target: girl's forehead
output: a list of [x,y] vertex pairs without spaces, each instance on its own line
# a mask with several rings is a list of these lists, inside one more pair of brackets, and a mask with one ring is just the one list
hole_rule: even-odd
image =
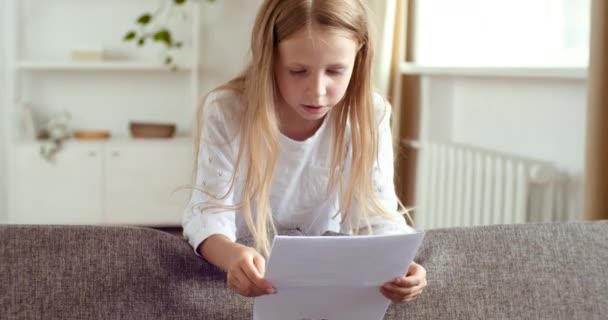
[[312,23],[301,28],[280,42],[280,43],[291,42],[307,42],[309,43],[326,42],[329,40],[334,40],[340,38],[347,38],[354,41],[354,38],[350,32],[338,28],[334,28],[326,26],[319,25],[318,23]]
[[305,61],[311,64],[320,60],[339,60],[350,59],[356,55],[358,44],[347,32],[312,26],[302,28],[278,44],[279,54],[282,60],[289,62],[298,62],[304,64]]

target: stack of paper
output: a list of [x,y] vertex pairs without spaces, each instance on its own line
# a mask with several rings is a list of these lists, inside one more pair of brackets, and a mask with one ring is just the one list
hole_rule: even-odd
[[351,320],[365,320],[382,319],[390,303],[379,291],[381,286],[397,277],[405,275],[424,237],[423,232],[400,235],[291,237],[287,236],[275,236],[269,259],[265,277],[277,290],[277,294],[261,296],[254,300],[254,320],[300,320],[304,319]]

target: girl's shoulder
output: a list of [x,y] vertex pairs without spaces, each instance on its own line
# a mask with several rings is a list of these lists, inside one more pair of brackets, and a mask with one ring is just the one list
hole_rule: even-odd
[[236,123],[240,117],[244,112],[245,107],[242,98],[241,94],[234,90],[230,89],[215,89],[207,94],[203,101],[204,117],[206,121],[218,121],[228,123]]
[[206,126],[221,127],[226,134],[228,136],[233,138],[238,137],[238,133],[240,129],[241,122],[245,109],[244,103],[242,101],[241,94],[234,90],[230,89],[217,89],[208,93],[204,99],[202,109],[203,111],[201,120]]
[[222,114],[236,114],[244,110],[244,105],[242,101],[242,95],[238,92],[234,90],[230,89],[216,89],[208,93],[203,103],[205,109],[210,109],[213,113],[218,112]]

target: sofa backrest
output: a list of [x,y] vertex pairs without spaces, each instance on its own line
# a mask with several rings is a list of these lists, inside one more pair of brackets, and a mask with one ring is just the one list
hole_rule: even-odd
[[[252,300],[235,295],[226,288],[224,274],[195,255],[189,245],[178,237],[152,229],[129,227],[73,226],[6,226],[0,226],[0,319],[251,319]],[[416,301],[391,306],[385,319],[539,319],[606,319],[608,295],[608,222],[492,226],[435,230],[428,231],[416,261],[424,265],[428,273],[428,288]]]
[[608,319],[608,221],[590,223],[560,223],[488,226],[468,228],[457,228],[429,231],[416,260],[427,268],[428,287],[418,301],[389,309],[389,319]]

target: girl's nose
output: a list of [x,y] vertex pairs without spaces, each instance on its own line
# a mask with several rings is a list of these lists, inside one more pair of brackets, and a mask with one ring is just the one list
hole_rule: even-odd
[[320,97],[326,95],[326,86],[324,78],[322,75],[318,75],[320,76],[313,77],[312,82],[310,88],[315,97]]

